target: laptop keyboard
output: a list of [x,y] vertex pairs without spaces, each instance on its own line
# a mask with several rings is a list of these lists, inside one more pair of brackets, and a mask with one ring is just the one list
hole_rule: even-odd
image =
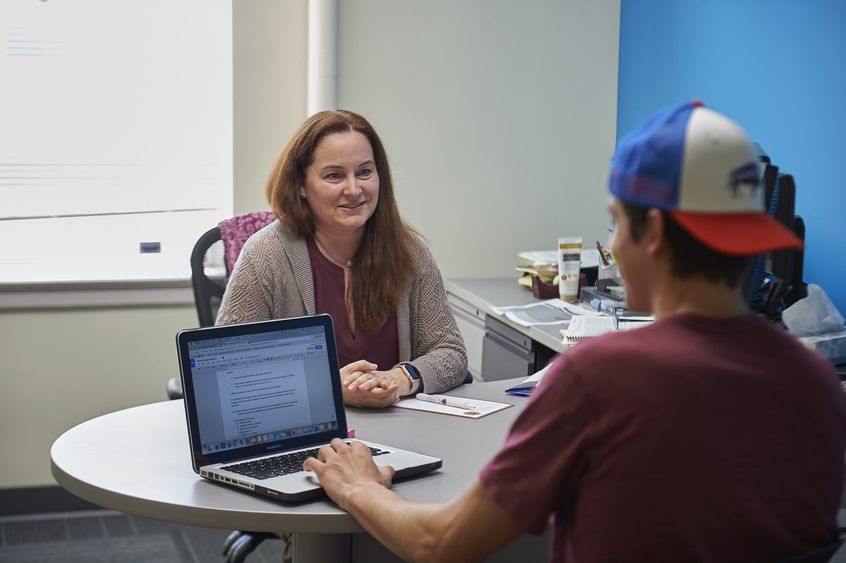
[[[221,469],[262,480],[303,471],[302,465],[308,457],[317,457],[319,447],[295,452],[221,467]],[[370,447],[372,457],[389,453],[388,451]]]

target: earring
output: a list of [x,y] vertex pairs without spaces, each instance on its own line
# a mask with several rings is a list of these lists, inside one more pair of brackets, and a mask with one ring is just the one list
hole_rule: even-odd
[[307,196],[305,191],[302,191],[300,194],[301,198],[306,198]]

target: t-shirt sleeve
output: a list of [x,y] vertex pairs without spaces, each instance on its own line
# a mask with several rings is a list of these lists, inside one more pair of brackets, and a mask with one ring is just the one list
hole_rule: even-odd
[[551,368],[523,411],[512,426],[504,446],[481,472],[480,481],[486,492],[527,532],[540,533],[545,529],[549,515],[555,512],[567,498],[572,497],[587,464],[586,454],[588,442],[591,438],[594,418],[584,385],[567,355],[561,355]]

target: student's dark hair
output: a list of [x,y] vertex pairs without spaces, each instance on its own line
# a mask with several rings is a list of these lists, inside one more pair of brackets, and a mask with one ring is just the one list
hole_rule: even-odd
[[318,112],[305,121],[279,156],[270,173],[265,189],[267,198],[275,215],[294,233],[300,236],[313,236],[316,228],[314,217],[308,205],[299,194],[305,183],[305,171],[313,163],[315,149],[326,135],[356,131],[364,135],[370,143],[379,179],[378,205],[366,224],[363,238],[353,261],[349,290],[352,300],[355,325],[371,331],[378,330],[396,308],[402,294],[411,285],[413,274],[413,250],[415,231],[401,219],[396,201],[386,151],[376,131],[364,117],[346,110]]
[[[721,283],[731,287],[739,286],[751,269],[755,257],[730,255],[718,252],[704,245],[688,233],[666,211],[661,211],[664,217],[665,235],[671,250],[671,270],[674,275],[683,278],[701,276],[715,283]],[[642,235],[646,226],[648,212],[650,208],[623,202],[623,209],[629,221],[631,237],[637,242]]]

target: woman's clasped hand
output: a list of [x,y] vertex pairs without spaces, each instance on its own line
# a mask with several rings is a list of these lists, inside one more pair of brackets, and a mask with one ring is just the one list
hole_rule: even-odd
[[400,369],[396,368],[389,371],[379,371],[377,364],[364,360],[357,360],[341,368],[340,374],[345,403],[352,406],[367,407],[384,407],[396,403],[402,395],[406,394],[410,385]]

